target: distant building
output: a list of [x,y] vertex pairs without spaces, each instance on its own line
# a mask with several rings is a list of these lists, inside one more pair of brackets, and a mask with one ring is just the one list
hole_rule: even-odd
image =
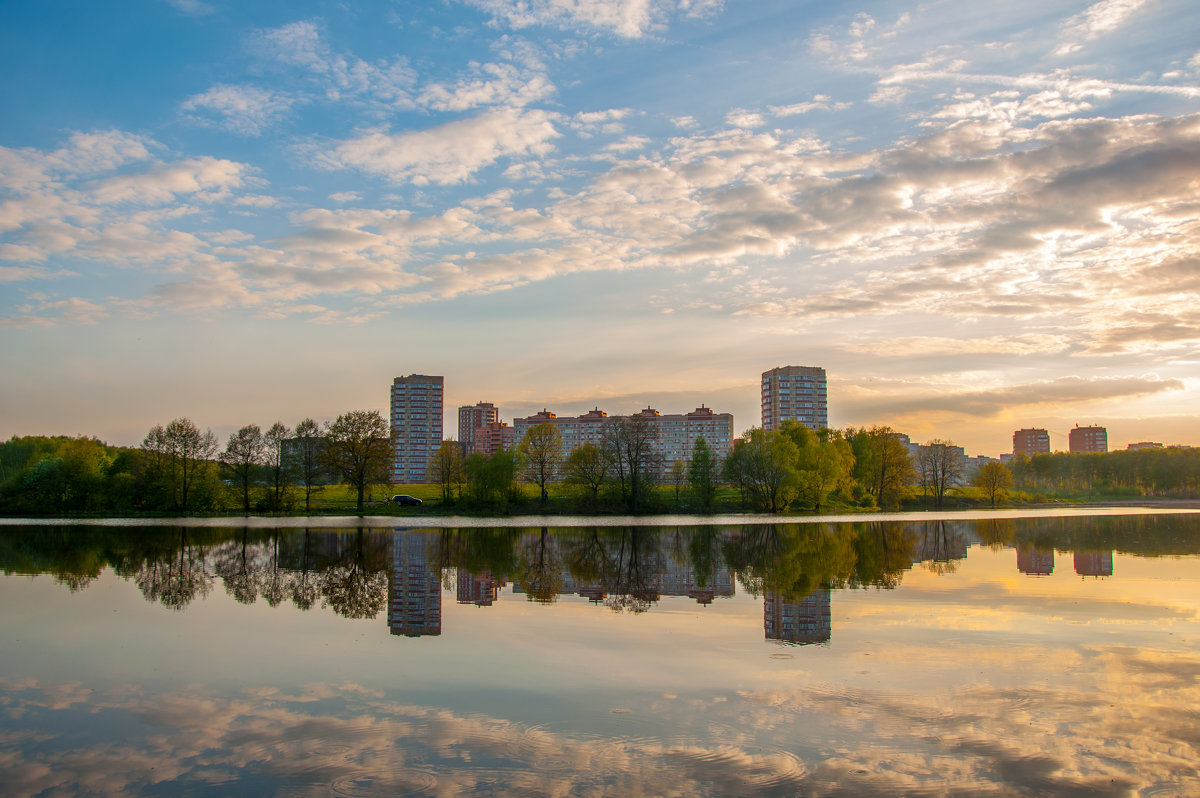
[[1069,434],[1069,451],[1073,453],[1082,452],[1108,452],[1107,428],[1100,426],[1074,427]]
[[477,453],[489,457],[501,448],[510,449],[517,445],[516,429],[503,422],[495,421],[475,430],[473,434],[473,447],[468,453]]
[[1127,447],[1127,450],[1135,451],[1140,450],[1161,449],[1165,448],[1163,443],[1159,442],[1145,442],[1130,443]]
[[1049,433],[1044,429],[1033,428],[1016,430],[1013,434],[1013,455],[1024,454],[1031,457],[1037,454],[1050,454],[1050,448]]
[[429,464],[442,442],[443,430],[443,376],[412,375],[396,377],[392,383],[390,401],[391,431],[394,449],[393,480],[396,484],[426,483]]
[[764,595],[764,631],[766,639],[798,644],[826,643],[831,639],[831,592],[826,589],[818,589],[804,599],[788,601],[773,591],[766,591]]
[[[654,408],[647,407],[637,414],[650,420],[657,431],[655,454],[661,466],[666,469],[677,460],[688,461],[698,438],[703,437],[717,461],[723,460],[732,446],[734,435],[734,421],[731,413],[717,413],[702,405],[689,413],[664,415]],[[528,429],[543,423],[549,423],[558,428],[563,440],[564,451],[568,452],[584,444],[602,446],[605,426],[618,420],[598,408],[576,417],[560,417],[545,409],[531,416],[514,420],[513,426],[518,443]]]
[[783,421],[791,419],[798,421],[814,431],[828,427],[828,411],[826,373],[823,368],[803,366],[786,366],[774,368],[763,373],[761,383],[761,401],[762,427],[766,430],[779,429]]
[[475,440],[476,430],[499,421],[498,409],[491,403],[482,401],[473,406],[463,406],[458,409],[458,440],[465,454],[469,454],[475,451]]

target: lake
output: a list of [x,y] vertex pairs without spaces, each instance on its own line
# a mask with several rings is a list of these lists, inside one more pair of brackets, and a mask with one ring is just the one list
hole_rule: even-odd
[[32,523],[0,526],[0,791],[7,795],[112,794],[169,795],[876,795],[880,794],[1197,795],[1200,783],[1200,513],[1097,512],[915,516],[786,523],[625,524],[513,527],[394,528],[319,519],[234,526],[230,519],[180,523]]

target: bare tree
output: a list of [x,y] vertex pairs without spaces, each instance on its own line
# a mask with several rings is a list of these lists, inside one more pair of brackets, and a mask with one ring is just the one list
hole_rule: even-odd
[[658,434],[657,426],[652,423],[649,417],[640,414],[610,419],[603,428],[603,450],[619,483],[623,499],[630,511],[641,508],[647,488],[654,484],[659,458],[654,445]]
[[163,487],[169,505],[175,509],[188,509],[193,496],[193,490],[205,470],[210,468],[218,447],[216,439],[210,430],[202,432],[189,418],[181,417],[170,422],[165,428],[160,425],[151,429],[142,443],[142,450],[147,454],[152,479]]
[[935,508],[941,509],[947,491],[962,481],[964,463],[961,449],[951,442],[936,439],[918,449],[918,474],[923,488],[929,492],[933,499]]
[[264,435],[264,452],[263,459],[269,475],[271,493],[270,498],[271,510],[278,511],[285,509],[285,505],[290,505],[288,490],[294,479],[296,469],[290,468],[286,456],[285,448],[292,435],[291,431],[283,422],[276,421]]
[[361,410],[348,412],[326,426],[324,456],[331,471],[339,476],[355,488],[357,495],[357,511],[362,513],[367,485],[387,483],[390,479],[391,449],[388,424],[378,411]]
[[541,503],[546,504],[548,499],[547,483],[556,479],[561,462],[563,445],[560,431],[555,425],[547,422],[532,427],[525,432],[518,447],[524,460],[526,476],[540,487]]
[[245,513],[250,513],[250,488],[252,484],[255,470],[262,462],[265,448],[265,444],[261,430],[257,425],[248,425],[241,428],[230,437],[225,448],[220,457],[221,463],[233,476],[242,489],[243,509]]
[[292,452],[295,459],[295,467],[305,494],[305,512],[311,512],[311,498],[313,493],[319,489],[318,484],[321,477],[321,461],[320,454],[323,449],[324,443],[319,425],[311,418],[306,418],[297,424]]

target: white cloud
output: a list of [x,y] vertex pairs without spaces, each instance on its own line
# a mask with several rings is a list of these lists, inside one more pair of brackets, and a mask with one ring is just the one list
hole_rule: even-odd
[[192,97],[182,103],[181,108],[191,119],[204,124],[212,124],[242,135],[259,136],[286,114],[296,102],[292,98],[254,86],[217,85],[203,93]]
[[122,202],[145,204],[167,202],[179,195],[205,193],[211,198],[228,196],[229,190],[244,185],[249,167],[232,161],[204,156],[172,163],[159,164],[144,172],[111,177],[95,182],[92,186],[92,193],[96,201],[104,204]]
[[554,86],[544,74],[523,70],[511,64],[488,63],[473,65],[469,75],[460,78],[452,84],[435,83],[424,86],[415,99],[419,105],[441,111],[461,111],[483,106],[523,106],[554,94]]
[[182,13],[192,16],[203,16],[211,14],[216,10],[213,5],[202,0],[167,0],[168,3]]
[[1080,49],[1083,42],[1091,41],[1118,30],[1152,0],[1102,0],[1090,6],[1082,12],[1069,18],[1062,23],[1062,33],[1064,41],[1055,50],[1055,55],[1065,55]]
[[354,168],[398,182],[451,184],[465,182],[474,173],[503,159],[527,155],[546,154],[551,146],[550,141],[560,135],[553,125],[557,115],[537,110],[502,109],[423,130],[392,134],[376,131],[338,144],[323,159],[331,167]]
[[635,39],[665,28],[671,19],[677,15],[687,18],[704,17],[718,13],[723,7],[721,0],[577,0],[567,3],[555,0],[462,0],[467,4],[491,15],[495,22],[517,29],[542,26],[571,30],[601,30],[621,37]]

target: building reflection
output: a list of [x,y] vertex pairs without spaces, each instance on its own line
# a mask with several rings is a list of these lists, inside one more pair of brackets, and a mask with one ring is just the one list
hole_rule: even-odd
[[458,571],[456,599],[459,604],[474,604],[478,606],[490,606],[499,598],[499,590],[506,585],[506,581],[499,580],[487,571],[476,575],[460,567]]
[[1046,576],[1052,574],[1054,569],[1054,549],[1042,550],[1035,547],[1017,549],[1017,566],[1020,573],[1033,576]]
[[766,639],[801,645],[825,643],[831,640],[831,590],[818,589],[801,600],[789,600],[777,593],[768,591],[764,596],[764,631]]
[[1077,574],[1083,577],[1102,577],[1113,576],[1113,552],[1085,551],[1075,551],[1074,556],[1074,567]]
[[411,637],[441,635],[441,580],[437,569],[431,568],[426,555],[426,535],[398,531],[390,536],[389,554],[390,576],[388,587],[388,624],[391,634]]

